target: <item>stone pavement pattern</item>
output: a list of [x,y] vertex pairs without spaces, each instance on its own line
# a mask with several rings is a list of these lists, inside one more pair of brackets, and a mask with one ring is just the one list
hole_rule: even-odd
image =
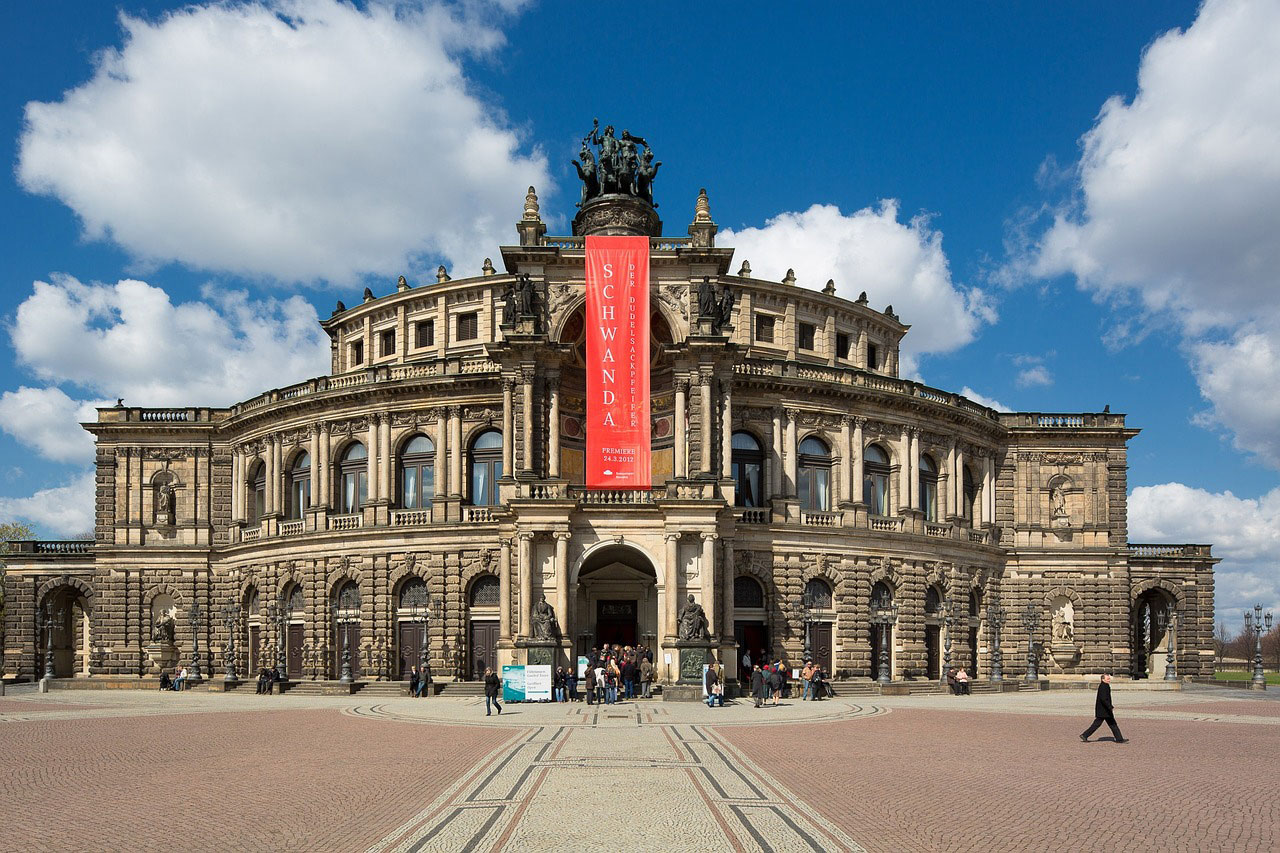
[[[474,850],[1028,850],[1271,850],[1280,845],[1280,812],[1255,770],[1280,748],[1280,703],[1219,691],[1144,693],[1117,691],[1117,714],[1131,745],[1076,739],[1091,717],[1092,694],[1078,691],[971,697],[871,697],[758,709],[746,704],[711,710],[700,704],[641,702],[612,706],[508,705],[503,716],[484,717],[482,701],[279,697],[113,691],[37,693],[13,687],[0,708],[0,822],[0,850]],[[620,801],[637,817],[615,821]]]

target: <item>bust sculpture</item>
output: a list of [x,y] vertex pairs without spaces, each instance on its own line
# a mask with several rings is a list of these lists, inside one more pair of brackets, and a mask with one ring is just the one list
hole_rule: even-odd
[[708,620],[701,605],[696,602],[693,594],[689,594],[686,603],[678,615],[678,640],[706,640],[710,639]]

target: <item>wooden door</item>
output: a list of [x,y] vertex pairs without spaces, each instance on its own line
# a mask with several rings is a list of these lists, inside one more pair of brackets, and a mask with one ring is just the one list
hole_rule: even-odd
[[978,659],[979,637],[979,630],[977,626],[971,626],[969,632],[970,668],[966,674],[972,679],[976,680],[979,676],[979,663]]
[[422,623],[403,621],[399,623],[398,648],[398,680],[409,680],[413,666],[421,666]]
[[359,621],[353,621],[337,624],[336,641],[334,652],[334,677],[338,679],[341,675],[343,660],[344,636],[349,649],[351,674],[353,680],[358,680],[361,676],[361,652],[360,647],[361,629]]
[[833,676],[832,666],[833,662],[832,624],[828,622],[811,623],[811,644],[815,662],[829,677]]
[[478,680],[482,678],[486,667],[497,671],[496,648],[499,632],[499,622],[472,620],[470,624],[470,639],[469,658],[470,666],[469,679]]
[[252,679],[256,679],[262,667],[259,657],[260,653],[260,625],[250,625],[248,628],[248,671],[245,675],[246,678]]
[[303,674],[303,649],[305,633],[305,626],[301,624],[289,624],[287,628],[286,647],[287,677],[291,679],[300,679]]
[[941,664],[939,651],[940,627],[936,625],[928,625],[925,629],[926,659],[926,677],[935,680],[940,679],[940,668]]

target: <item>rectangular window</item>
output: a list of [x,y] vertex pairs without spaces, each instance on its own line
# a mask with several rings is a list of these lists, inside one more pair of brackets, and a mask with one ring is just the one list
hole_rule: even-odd
[[763,343],[774,343],[774,328],[775,318],[767,315],[757,314],[755,320],[755,341]]
[[434,346],[434,320],[419,321],[415,325],[415,347],[422,348]]
[[457,322],[456,340],[460,341],[475,340],[478,336],[478,315],[475,311],[470,313],[458,315]]
[[364,360],[363,347],[363,341],[357,341],[351,344],[350,353],[351,353],[350,362],[350,366],[356,366],[362,364]]
[[815,326],[809,323],[800,323],[798,329],[798,340],[797,344],[798,348],[811,351],[814,350]]
[[380,333],[380,355],[383,357],[394,355],[396,351],[396,334],[394,330],[389,330]]
[[847,333],[837,333],[836,340],[836,357],[843,359],[849,358],[850,338]]
[[879,370],[879,357],[877,344],[868,344],[867,349],[867,367],[871,370]]

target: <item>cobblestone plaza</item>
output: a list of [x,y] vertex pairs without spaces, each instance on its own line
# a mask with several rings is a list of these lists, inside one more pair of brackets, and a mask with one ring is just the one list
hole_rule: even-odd
[[633,702],[610,706],[543,704],[505,706],[504,715],[485,718],[482,700],[281,696],[124,690],[38,692],[29,684],[0,697],[0,751],[6,770],[0,789],[4,850],[43,851],[116,850],[494,850],[871,850],[1273,850],[1280,841],[1280,816],[1273,793],[1246,768],[1280,748],[1280,701],[1253,693],[1189,687],[1181,691],[1116,690],[1116,708],[1130,744],[1076,739],[1093,712],[1091,690],[1057,690],[971,696],[856,697],[755,709],[746,701],[711,710],[699,703]]

